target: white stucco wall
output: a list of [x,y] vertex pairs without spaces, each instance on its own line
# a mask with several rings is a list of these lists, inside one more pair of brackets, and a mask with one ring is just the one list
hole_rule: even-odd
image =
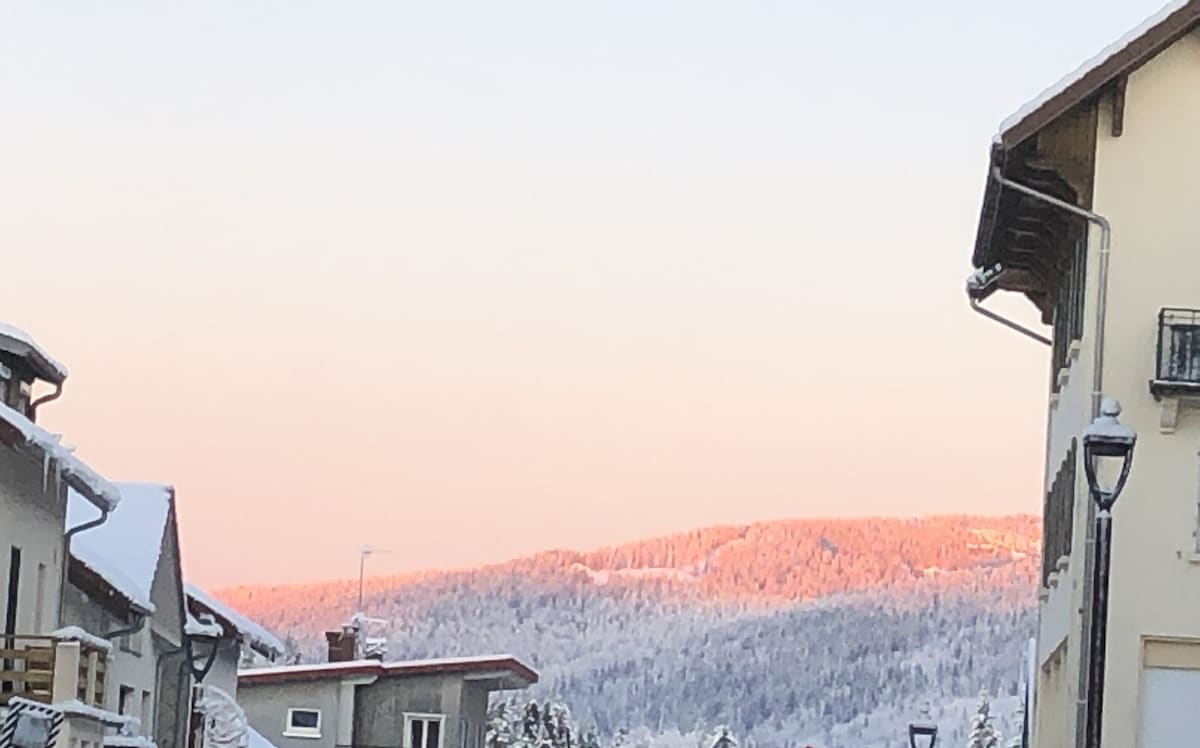
[[45,634],[58,628],[59,598],[62,583],[66,490],[51,476],[43,488],[43,462],[27,452],[0,445],[0,547],[0,628],[4,623],[12,546],[20,548],[21,554],[15,634]]
[[[1200,558],[1196,557],[1197,504],[1200,493],[1200,410],[1185,411],[1174,434],[1160,432],[1162,406],[1152,397],[1147,383],[1154,376],[1159,308],[1170,306],[1200,308],[1200,223],[1195,176],[1200,169],[1200,38],[1193,32],[1130,76],[1126,96],[1124,132],[1118,139],[1111,136],[1111,107],[1101,103],[1093,209],[1110,219],[1113,229],[1104,383],[1105,395],[1119,399],[1125,409],[1121,419],[1140,434],[1130,482],[1114,512],[1114,541],[1104,733],[1105,744],[1138,747],[1142,736],[1160,734],[1155,725],[1143,725],[1143,652],[1147,636],[1200,642]],[[1067,677],[1039,683],[1038,748],[1070,745],[1071,730],[1061,730],[1058,719],[1075,720],[1070,706],[1075,700],[1079,618],[1083,584],[1081,562],[1075,563],[1041,608],[1039,655],[1045,662],[1064,628],[1069,632]],[[1050,480],[1072,438],[1080,434],[1088,421],[1098,248],[1094,230],[1089,255],[1088,305],[1083,348],[1052,414],[1047,453]],[[1082,559],[1087,504],[1081,452],[1073,559]],[[1157,688],[1172,678],[1154,674],[1149,687]],[[1159,702],[1151,711],[1168,712],[1171,705]],[[1043,709],[1051,703],[1060,716]]]

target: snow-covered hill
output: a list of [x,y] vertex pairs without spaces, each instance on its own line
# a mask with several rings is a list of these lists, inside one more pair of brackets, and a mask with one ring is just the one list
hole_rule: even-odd
[[[366,606],[370,615],[388,620],[389,653],[399,658],[509,651],[532,663],[543,674],[534,696],[564,698],[581,724],[609,733],[625,727],[631,734],[684,735],[727,723],[756,745],[892,746],[923,702],[932,702],[948,738],[966,728],[967,710],[982,689],[996,695],[1000,725],[1010,722],[1024,643],[1033,630],[1033,605],[1040,532],[1033,518],[940,517],[915,520],[794,521],[709,529],[586,553],[555,551],[480,569],[371,580]],[[320,657],[321,631],[342,622],[351,612],[357,586],[347,583],[231,589],[221,596],[283,634],[307,658]]]

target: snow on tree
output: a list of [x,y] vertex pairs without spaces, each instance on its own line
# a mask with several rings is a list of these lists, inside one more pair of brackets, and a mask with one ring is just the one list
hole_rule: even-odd
[[992,723],[990,700],[985,692],[980,697],[980,702],[976,713],[972,719],[971,731],[968,737],[967,748],[1001,748],[1001,734]]
[[512,729],[512,718],[504,702],[498,702],[490,708],[487,717],[487,731],[485,739],[485,748],[509,748],[514,742],[514,737]]
[[720,726],[715,731],[713,735],[713,741],[710,748],[738,748],[738,742],[727,726]]

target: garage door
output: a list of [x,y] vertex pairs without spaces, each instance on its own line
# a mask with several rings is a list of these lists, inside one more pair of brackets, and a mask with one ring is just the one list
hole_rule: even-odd
[[1197,735],[1196,720],[1197,705],[1200,705],[1200,670],[1149,668],[1144,672],[1143,693],[1143,714],[1141,732],[1141,748],[1177,748],[1200,745],[1200,739]]

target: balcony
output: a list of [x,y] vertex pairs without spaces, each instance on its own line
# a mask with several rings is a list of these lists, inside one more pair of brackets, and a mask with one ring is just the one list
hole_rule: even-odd
[[1149,385],[1151,393],[1163,406],[1162,431],[1169,433],[1176,429],[1181,404],[1200,405],[1200,310],[1180,308],[1164,308],[1159,312],[1155,375]]
[[6,706],[14,696],[48,704],[76,700],[88,706],[104,708],[108,651],[94,643],[77,641],[53,636],[28,635],[0,636],[0,706]]

